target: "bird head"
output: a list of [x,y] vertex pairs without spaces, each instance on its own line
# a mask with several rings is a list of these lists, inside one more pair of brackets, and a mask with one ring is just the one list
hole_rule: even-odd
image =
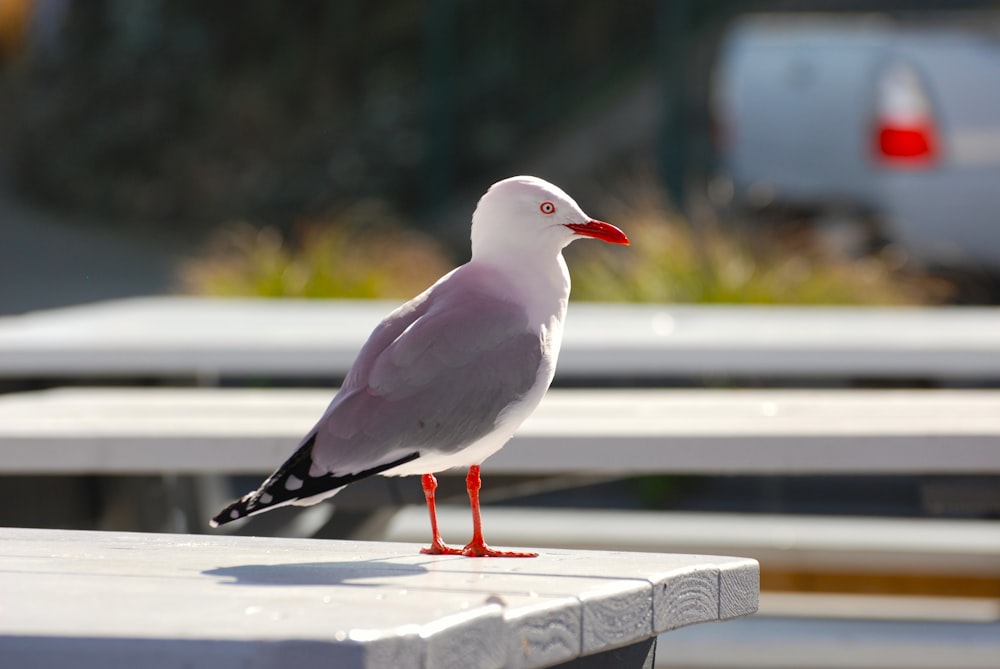
[[540,178],[529,176],[516,176],[495,183],[481,198],[473,215],[471,238],[473,257],[496,253],[508,253],[514,250],[538,250],[551,249],[556,253],[578,237],[589,237],[616,244],[630,244],[627,236],[615,226],[593,219],[583,212],[577,203],[560,188]]

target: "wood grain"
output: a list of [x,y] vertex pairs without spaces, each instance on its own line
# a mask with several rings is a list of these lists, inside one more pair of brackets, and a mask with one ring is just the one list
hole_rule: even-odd
[[[654,636],[653,588],[667,573],[704,574],[709,582],[733,558],[553,550],[533,559],[477,559],[423,556],[410,544],[88,532],[1,528],[0,533],[0,656],[18,666],[132,666],[177,667],[210,659],[213,666],[287,667],[291,666],[402,667],[540,667],[592,653],[623,647]],[[743,609],[756,600],[756,593],[744,593]],[[747,559],[741,568],[755,573],[757,564]],[[707,612],[703,621],[718,619]]]

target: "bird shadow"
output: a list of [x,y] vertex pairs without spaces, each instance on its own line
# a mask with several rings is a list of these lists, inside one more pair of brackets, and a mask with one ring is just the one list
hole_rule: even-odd
[[420,565],[403,564],[372,560],[358,561],[273,564],[251,564],[220,567],[201,571],[203,575],[221,579],[222,585],[265,586],[319,585],[349,585],[361,587],[377,587],[381,579],[411,576],[426,573],[427,569]]

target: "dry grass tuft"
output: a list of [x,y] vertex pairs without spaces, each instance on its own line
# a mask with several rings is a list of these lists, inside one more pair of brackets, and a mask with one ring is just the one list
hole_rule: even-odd
[[[938,302],[948,297],[942,284],[901,271],[887,255],[850,259],[825,250],[810,234],[782,235],[747,227],[740,233],[712,222],[695,225],[677,215],[667,204],[662,191],[651,178],[637,180],[625,197],[600,209],[603,215],[626,231],[633,243],[627,248],[579,241],[567,250],[574,284],[573,297],[580,300],[691,303],[894,305]],[[381,203],[365,202],[343,210],[335,219],[303,224],[294,234],[285,236],[275,229],[238,224],[220,230],[204,254],[185,263],[180,270],[183,286],[189,292],[209,295],[326,298],[409,298],[453,267],[443,248],[426,236],[406,227]]]
[[442,248],[426,236],[403,228],[382,204],[368,202],[347,209],[334,220],[305,223],[288,237],[274,228],[257,228],[243,222],[220,229],[202,255],[183,264],[180,270],[181,283],[187,292],[220,296],[294,297],[303,298],[404,298],[412,296],[429,285],[452,267]]
[[603,245],[575,244],[568,250],[576,300],[693,303],[892,305],[925,303],[939,299],[934,286],[896,270],[890,259],[876,256],[854,259],[839,257],[821,248],[812,238],[802,235],[782,238],[762,230],[752,237],[723,228],[713,222],[697,226],[673,213],[659,188],[638,186],[625,204],[610,205],[608,218],[624,229],[632,241],[631,247],[610,249]]

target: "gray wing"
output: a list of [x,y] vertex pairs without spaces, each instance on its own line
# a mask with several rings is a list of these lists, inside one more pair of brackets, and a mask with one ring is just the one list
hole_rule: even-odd
[[502,410],[522,397],[535,383],[543,354],[538,334],[529,331],[526,313],[519,305],[460,283],[445,281],[392,315],[373,333],[342,388],[315,429],[316,441],[312,456],[317,469],[338,473],[360,471],[413,452],[452,453],[491,432]]

